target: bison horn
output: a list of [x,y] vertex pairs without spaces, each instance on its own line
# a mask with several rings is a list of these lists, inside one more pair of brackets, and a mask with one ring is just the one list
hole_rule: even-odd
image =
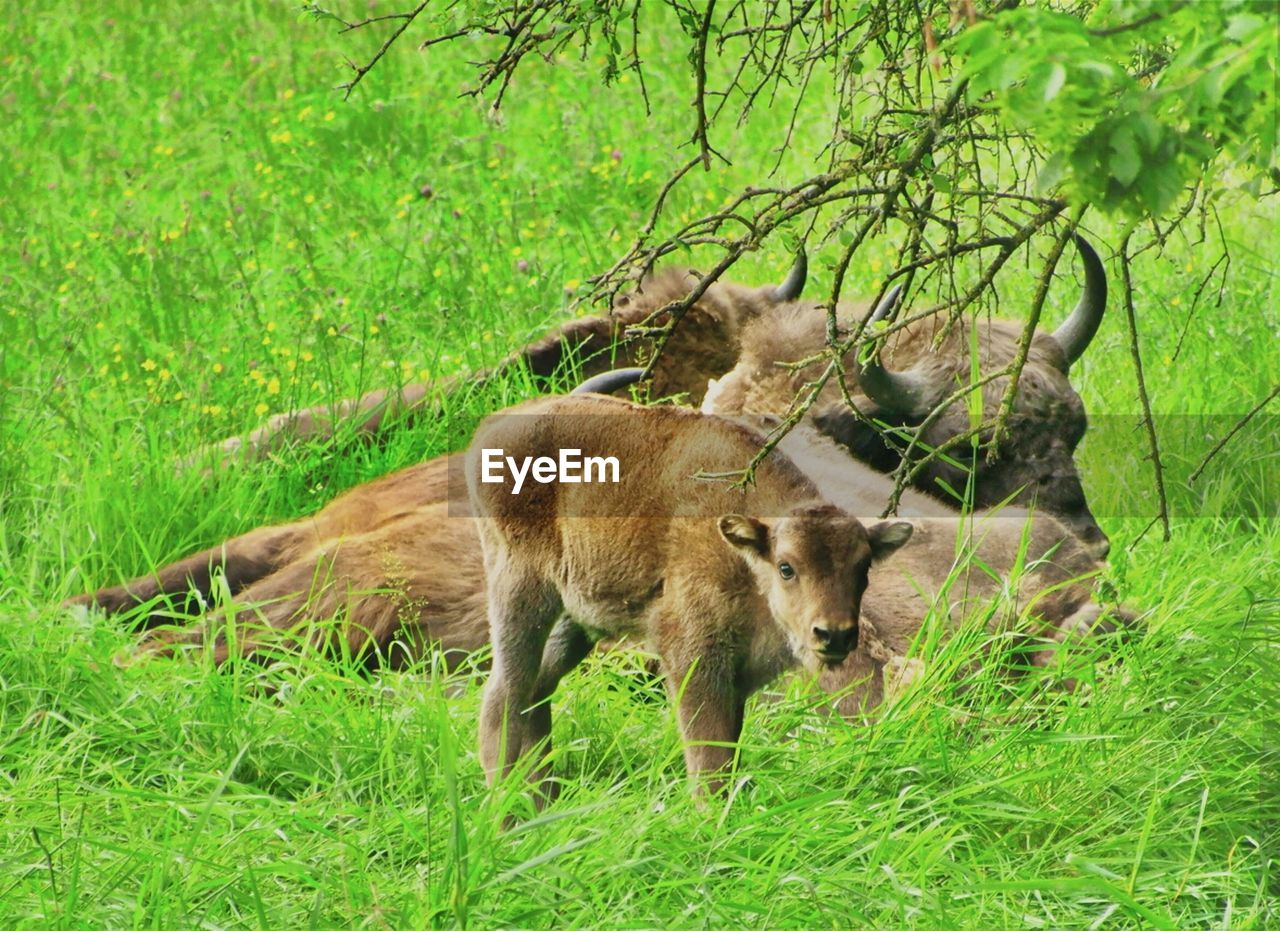
[[770,297],[772,301],[780,303],[794,300],[799,297],[806,282],[807,274],[807,256],[802,245],[794,262],[784,281],[772,290]]
[[[906,416],[921,416],[933,407],[937,394],[921,376],[914,372],[893,372],[887,369],[878,361],[870,361],[862,365],[858,373],[858,383],[860,391],[886,411]],[[890,289],[881,300],[869,318],[869,323],[886,319],[900,298],[902,287],[900,283]]]
[[572,396],[592,393],[607,394],[639,382],[645,371],[643,367],[632,367],[609,371],[594,376],[584,381],[571,391]]
[[875,323],[887,319],[899,301],[903,287],[903,284],[895,284],[882,298],[875,308],[867,323]]
[[1085,289],[1082,297],[1070,315],[1053,334],[1066,357],[1068,368],[1080,358],[1095,335],[1101,321],[1106,304],[1108,287],[1104,265],[1091,245],[1080,235],[1073,233],[1073,240],[1083,262],[1085,270]]

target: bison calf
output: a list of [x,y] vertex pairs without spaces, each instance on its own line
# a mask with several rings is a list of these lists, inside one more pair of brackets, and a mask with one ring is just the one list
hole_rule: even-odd
[[[701,790],[718,791],[742,727],[745,699],[786,668],[801,665],[815,672],[841,664],[857,645],[859,610],[870,567],[910,538],[911,525],[897,521],[867,527],[823,498],[810,480],[781,454],[765,460],[748,489],[698,476],[740,468],[759,448],[759,434],[738,424],[670,407],[645,408],[615,399],[583,397],[533,401],[484,421],[466,455],[467,487],[479,528],[487,582],[493,665],[481,712],[480,755],[490,781],[507,774],[521,756],[550,739],[549,699],[560,680],[602,637],[645,639],[659,658],[671,695],[676,698],[688,772]],[[518,493],[485,473],[485,451],[500,450],[517,461],[552,460],[564,449],[619,461],[621,479],[615,484],[539,483]],[[553,789],[544,763],[536,774],[547,798]]]

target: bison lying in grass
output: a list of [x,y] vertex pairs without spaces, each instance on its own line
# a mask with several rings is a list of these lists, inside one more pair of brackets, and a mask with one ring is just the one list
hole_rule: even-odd
[[[971,485],[971,506],[989,507],[1009,500],[1055,514],[1103,559],[1109,544],[1086,502],[1073,457],[1087,426],[1083,405],[1066,374],[1084,352],[1101,323],[1107,296],[1106,272],[1095,251],[1078,235],[1075,240],[1085,270],[1085,290],[1073,312],[1053,333],[1035,333],[997,457],[950,449],[947,457],[932,460],[912,480],[920,491],[952,499]],[[845,445],[854,457],[880,471],[892,471],[903,460],[905,440],[890,441],[873,421],[919,433],[913,451],[944,447],[971,429],[969,406],[964,398],[932,415],[933,408],[971,379],[971,336],[981,377],[991,378],[981,388],[983,410],[991,417],[1009,381],[1001,372],[1014,359],[1023,323],[1013,320],[955,321],[936,316],[913,322],[889,337],[878,361],[859,366],[853,351],[846,357],[844,376],[858,410],[848,410],[832,381],[812,411],[812,424]],[[826,313],[817,303],[797,301],[806,270],[801,260],[781,286],[755,288],[716,282],[689,309],[654,368],[653,396],[679,395],[715,414],[784,414],[820,366],[816,363],[797,369],[782,366],[819,354],[826,346]],[[572,372],[575,361],[588,376],[618,364],[635,364],[652,353],[650,340],[627,331],[654,315],[689,292],[695,279],[672,269],[642,283],[634,293],[620,297],[607,316],[578,318],[515,353],[481,379],[523,368],[541,388]],[[224,441],[219,453],[257,457],[290,437],[328,436],[340,420],[359,433],[376,431],[390,411],[417,415],[433,409],[442,387],[416,383],[392,397],[381,391],[338,405],[282,414],[256,433]],[[850,304],[839,311],[846,327],[867,315],[868,305]],[[704,399],[709,380],[715,379],[715,389]]]
[[[112,613],[136,611],[150,629],[142,649],[159,652],[210,645],[215,661],[303,647],[350,653],[375,664],[397,665],[437,649],[451,665],[486,647],[489,641],[481,550],[474,520],[449,503],[450,481],[458,489],[461,457],[444,455],[350,490],[314,515],[291,523],[257,529],[130,582],[73,599],[73,604],[98,605]],[[906,490],[897,514],[915,525],[915,539],[873,570],[873,585],[863,603],[864,637],[841,669],[824,676],[824,685],[835,690],[870,674],[873,680],[848,704],[878,700],[883,666],[905,651],[925,623],[949,628],[998,597],[1003,609],[990,618],[991,629],[1013,629],[1048,658],[1057,644],[1107,623],[1092,586],[1100,565],[1062,524],[1044,513],[1030,518],[1012,507],[963,518],[934,499]],[[803,426],[786,436],[780,449],[820,487],[824,496],[854,515],[878,515],[892,491],[888,478],[851,462],[845,450]],[[233,601],[214,608],[215,580],[221,577]],[[748,422],[760,443],[773,423]]]

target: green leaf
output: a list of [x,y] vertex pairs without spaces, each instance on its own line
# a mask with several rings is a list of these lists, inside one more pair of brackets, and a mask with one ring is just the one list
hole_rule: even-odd
[[1100,61],[1082,61],[1078,66],[1082,69],[1090,71],[1107,80],[1111,80],[1116,74],[1116,67],[1109,63]]
[[1043,99],[1046,103],[1052,100],[1058,95],[1065,83],[1066,79],[1066,69],[1061,63],[1054,63],[1051,70],[1043,91]]
[[1246,13],[1231,17],[1228,21],[1225,34],[1227,38],[1238,42],[1249,38],[1256,32],[1261,32],[1267,28],[1266,22],[1260,17]]
[[1109,165],[1110,176],[1127,188],[1137,177],[1143,166],[1137,141],[1132,129],[1126,122],[1116,127],[1111,136],[1110,145],[1112,155]]
[[1038,173],[1038,188],[1041,193],[1046,193],[1057,187],[1066,173],[1067,165],[1067,158],[1063,152],[1057,150],[1045,162]]
[[1182,174],[1176,162],[1172,160],[1162,160],[1148,167],[1139,180],[1138,188],[1144,206],[1151,215],[1158,216],[1176,199],[1181,191],[1183,182]]

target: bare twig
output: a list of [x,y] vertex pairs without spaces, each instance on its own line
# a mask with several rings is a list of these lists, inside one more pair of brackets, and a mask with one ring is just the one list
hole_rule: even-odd
[[1078,223],[1083,209],[1076,211],[1071,223],[1056,239],[1039,277],[1030,313],[1021,333],[1015,357],[1010,367],[1009,380],[1001,399],[997,416],[994,440],[989,456],[998,455],[998,445],[1014,407],[1019,379],[1024,368],[1056,266],[1071,233]]
[[1158,438],[1145,381],[1134,306],[1132,282],[1128,249],[1130,235],[1121,242],[1119,255],[1121,267],[1125,309],[1130,341],[1130,348],[1149,446],[1157,493],[1159,510],[1157,520],[1163,525],[1163,539],[1167,542],[1171,537],[1170,519]]
[[1193,319],[1204,291],[1216,272],[1221,268],[1221,273],[1215,306],[1221,306],[1231,266],[1231,253],[1216,208],[1210,205],[1204,209],[1212,212],[1217,228],[1222,251],[1209,270],[1201,279],[1190,301],[1186,319],[1171,358],[1175,362],[1179,359]]
[[706,98],[707,94],[706,51],[715,4],[715,0],[706,0],[706,7],[701,24],[696,37],[693,60],[696,83],[696,90],[694,103],[697,119],[693,140],[698,145],[702,164],[705,171],[711,171],[711,155],[715,154],[723,160],[728,160],[712,149],[708,135],[708,125],[706,109]]
[[378,63],[391,47],[425,9],[430,0],[422,0],[415,9],[407,13],[386,15],[372,18],[360,23],[348,24],[344,31],[360,28],[373,22],[400,19],[400,25],[390,33],[372,57],[363,66],[355,64],[348,59],[348,63],[355,73],[354,78],[338,87],[344,91],[344,99],[349,99],[352,93],[362,80]]
[[1212,459],[1221,451],[1240,430],[1244,427],[1265,407],[1273,400],[1280,396],[1280,384],[1277,384],[1270,393],[1234,424],[1231,428],[1212,448],[1202,459],[1187,479],[1188,484],[1194,484]]

